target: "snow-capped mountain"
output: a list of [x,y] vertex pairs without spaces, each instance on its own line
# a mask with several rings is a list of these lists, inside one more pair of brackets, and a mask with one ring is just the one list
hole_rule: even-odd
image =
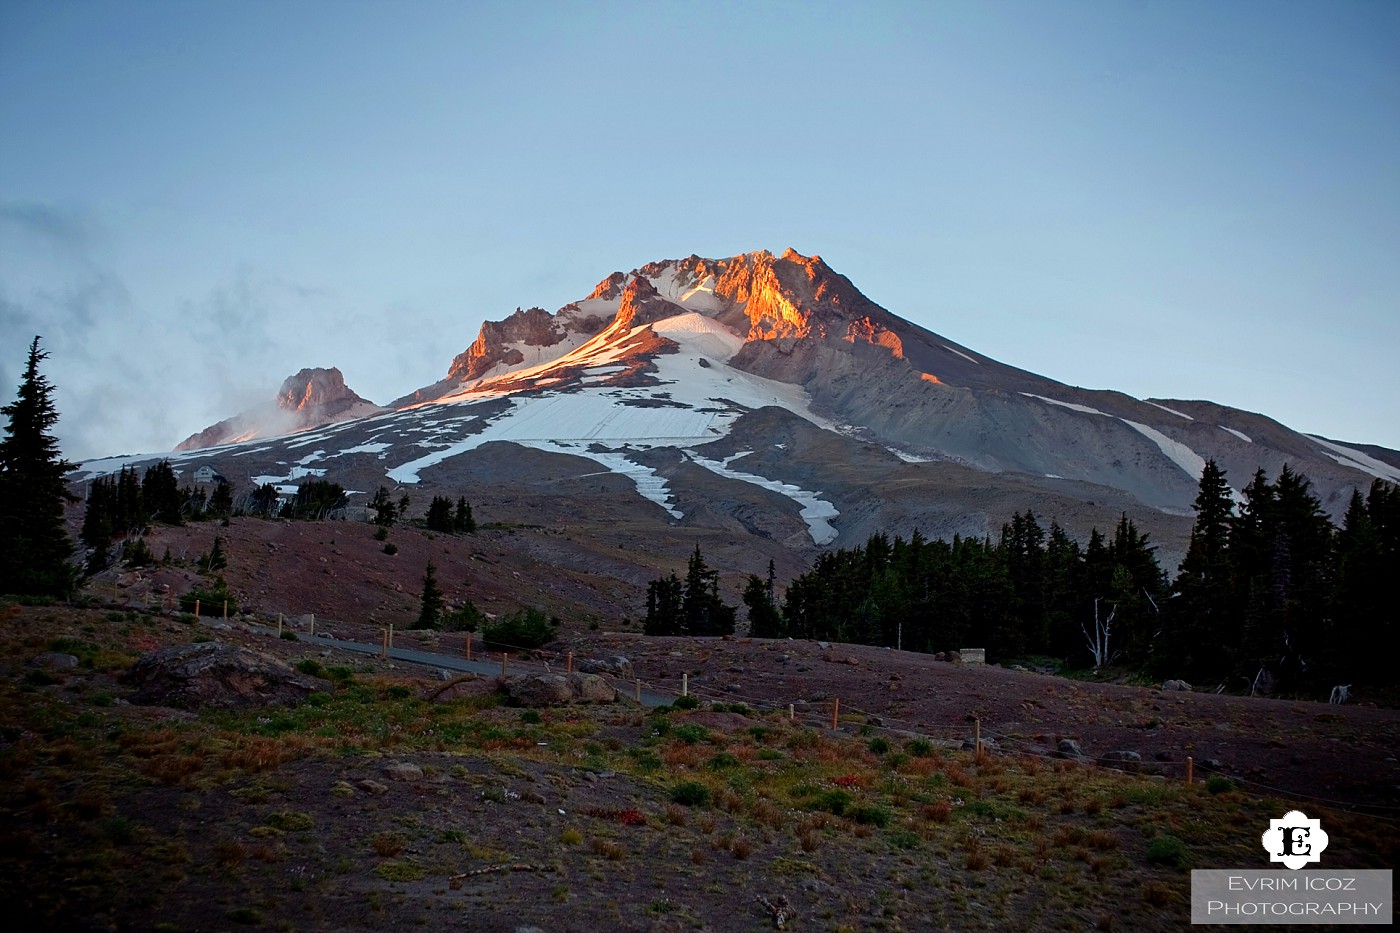
[[[310,413],[270,431],[243,415],[181,443],[179,462],[207,462],[242,482],[293,485],[300,476],[319,475],[368,494],[381,484],[463,491],[537,517],[588,516],[597,499],[579,491],[601,475],[614,507],[587,520],[605,522],[624,513],[642,523],[711,529],[798,550],[860,541],[872,531],[993,534],[1013,511],[1031,508],[1082,534],[1091,523],[1106,528],[1125,510],[1173,554],[1183,538],[1201,466],[1213,457],[1239,488],[1260,468],[1273,476],[1285,462],[1309,476],[1327,508],[1339,513],[1351,492],[1378,477],[1400,482],[1400,453],[1303,436],[1266,417],[1203,401],[1139,400],[1117,392],[1080,389],[1006,365],[917,326],[874,304],[821,260],[789,250],[780,256],[763,251],[717,260],[695,257],[654,263],[606,277],[585,297],[552,313],[534,307],[482,325],[477,339],[451,362],[445,377],[378,410],[346,389],[338,371],[303,371],[284,384],[278,410]],[[334,374],[323,393],[298,389],[315,372]],[[114,469],[127,459],[86,464],[87,473]]]

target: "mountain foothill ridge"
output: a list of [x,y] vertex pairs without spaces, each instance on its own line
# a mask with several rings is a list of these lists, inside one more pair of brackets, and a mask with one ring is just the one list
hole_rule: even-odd
[[[352,392],[337,369],[306,369],[286,379],[272,402],[194,433],[175,448],[178,458],[241,464],[224,475],[293,482],[299,475],[346,475],[357,491],[387,482],[449,487],[467,459],[496,441],[589,461],[631,481],[657,520],[675,522],[704,513],[721,523],[771,507],[827,515],[835,537],[789,535],[795,548],[854,542],[860,532],[932,524],[963,533],[992,534],[1009,515],[1006,489],[1033,491],[1019,507],[1055,513],[1132,511],[1141,525],[1162,527],[1167,548],[1181,541],[1204,460],[1214,459],[1239,488],[1260,468],[1272,476],[1286,463],[1309,476],[1326,509],[1340,515],[1353,489],[1366,489],[1375,477],[1400,482],[1400,454],[1380,447],[1342,444],[1294,431],[1270,418],[1207,401],[1134,398],[1118,391],[1081,389],[1005,364],[912,323],[876,304],[820,258],[791,250],[654,262],[604,277],[586,296],[551,313],[534,306],[482,324],[475,341],[452,359],[443,378],[380,407]],[[766,423],[801,422],[802,448],[770,448],[742,426],[770,407]],[[884,465],[864,479],[855,450],[873,451]],[[89,473],[118,468],[114,460],[84,465]]]

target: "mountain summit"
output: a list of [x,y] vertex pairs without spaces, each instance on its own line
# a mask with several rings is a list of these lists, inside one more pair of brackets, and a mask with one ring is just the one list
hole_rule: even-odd
[[[1125,511],[1171,554],[1184,539],[1201,469],[1212,458],[1239,489],[1260,469],[1273,476],[1286,463],[1311,478],[1314,491],[1334,516],[1376,477],[1400,482],[1400,453],[1303,435],[1267,417],[1210,402],[1135,398],[1119,392],[1081,389],[1001,363],[879,307],[820,258],[789,251],[660,261],[606,276],[584,296],[552,313],[535,306],[485,324],[440,379],[379,409],[348,390],[337,370],[305,370],[286,381],[271,409],[242,414],[185,441],[179,449],[213,462],[226,476],[290,485],[300,476],[324,476],[357,491],[397,482],[457,494],[466,487],[546,523],[599,506],[604,525],[628,514],[660,536],[662,527],[721,530],[743,550],[798,552],[883,531],[941,536],[995,534],[1014,511],[1033,509],[1077,533],[1111,526]],[[130,460],[88,465],[94,473]]]
[[244,441],[259,437],[291,433],[334,422],[367,416],[383,410],[358,395],[347,386],[339,368],[305,368],[284,380],[272,403],[249,410],[217,423],[185,439],[175,447],[175,451],[189,451]]

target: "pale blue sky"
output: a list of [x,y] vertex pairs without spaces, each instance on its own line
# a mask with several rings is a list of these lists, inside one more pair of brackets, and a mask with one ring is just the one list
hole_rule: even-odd
[[1344,440],[1400,446],[1400,3],[1389,2],[633,3],[226,2],[2,2],[0,19],[0,391],[10,398],[29,336],[44,333],[70,457],[159,449],[272,393],[283,377],[304,366],[340,366],[352,388],[380,403],[439,378],[484,320],[533,304],[555,310],[613,270],[692,253],[717,257],[760,248],[818,253],[884,307],[992,357],[1069,383],[1139,395],[1211,399]]

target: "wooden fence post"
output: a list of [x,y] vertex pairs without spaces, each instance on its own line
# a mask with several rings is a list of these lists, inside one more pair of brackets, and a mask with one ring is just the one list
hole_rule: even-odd
[[566,664],[566,673],[572,673],[573,659],[573,652],[571,651],[567,653]]
[[833,731],[838,730],[839,726],[839,698],[835,698],[833,702],[832,719],[832,725],[831,727]]
[[392,649],[393,645],[394,627],[393,623],[390,623],[387,630],[388,647]]
[[314,636],[315,634],[315,617],[313,612],[310,616],[310,630],[309,635]]
[[225,620],[227,620],[228,614],[228,602],[226,598],[223,602],[222,617]]
[[508,674],[508,654],[503,652],[502,657],[502,675],[504,676]]
[[195,601],[194,613],[197,618],[200,614],[200,599],[197,598]]
[[467,632],[465,636],[465,651],[466,659],[470,662],[472,654],[472,632]]
[[1186,784],[1190,786],[1193,782],[1193,756],[1187,756],[1186,761]]
[[387,659],[388,655],[388,634],[387,629],[381,631],[381,658]]
[[789,703],[788,707],[789,721],[795,721],[795,704]]
[[681,695],[684,697],[688,696],[688,673],[683,672],[682,677],[682,688]]
[[278,621],[278,636],[281,637],[283,633],[283,614],[279,612]]

